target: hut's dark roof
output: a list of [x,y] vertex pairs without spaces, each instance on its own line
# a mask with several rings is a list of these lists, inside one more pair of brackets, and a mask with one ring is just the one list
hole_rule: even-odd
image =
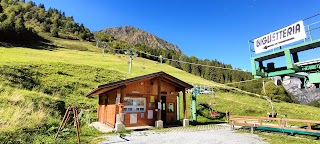
[[91,96],[95,95],[111,90],[125,85],[128,83],[134,82],[142,79],[153,78],[162,76],[163,78],[167,79],[176,84],[184,88],[192,88],[193,86],[181,80],[162,71],[158,72],[145,75],[132,78],[119,81],[106,84],[98,86],[99,87],[93,90],[87,94],[87,97],[91,97]]

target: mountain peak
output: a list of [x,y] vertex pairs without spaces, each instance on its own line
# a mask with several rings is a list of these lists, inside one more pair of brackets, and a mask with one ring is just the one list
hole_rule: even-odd
[[172,44],[150,33],[135,27],[134,27],[130,25],[126,26],[123,26],[111,28],[109,28],[99,31],[102,33],[112,35],[115,39],[119,39],[120,40],[125,41],[131,44],[144,44],[149,47],[154,48],[160,48],[168,50],[173,50],[179,52],[181,52],[177,45]]

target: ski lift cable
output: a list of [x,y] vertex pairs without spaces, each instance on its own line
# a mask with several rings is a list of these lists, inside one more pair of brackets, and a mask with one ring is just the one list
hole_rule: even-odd
[[[207,67],[218,68],[226,70],[232,70],[239,71],[243,72],[243,70],[241,70],[229,68],[220,67],[207,65],[200,64],[187,62],[183,61],[176,60],[162,57],[162,59],[173,61],[178,62],[185,63],[193,65],[205,66]],[[224,85],[226,85],[238,83],[242,83],[252,81],[261,80],[259,79],[250,79],[252,80],[248,80],[237,82],[235,82],[223,84]],[[133,49],[134,51],[145,54],[151,56],[158,58],[161,56],[159,56],[154,55],[141,51],[140,51]],[[121,51],[123,50],[124,51],[127,49],[115,49],[113,50]]]
[[243,83],[252,81],[261,80],[259,79],[250,79],[252,80],[248,80],[236,82],[227,83],[224,85],[229,85],[239,83]]
[[[221,69],[228,70],[238,71],[245,72],[244,70],[235,69],[229,68],[220,67],[216,66],[204,65],[205,64],[192,63],[179,60],[171,59],[163,57],[162,58],[162,59],[171,61],[183,63],[188,64],[201,66],[205,66],[208,67]],[[136,51],[137,51],[144,54],[158,58],[161,56],[158,56],[147,53],[141,51],[135,50]]]
[[320,13],[316,14],[312,16],[308,17],[302,20],[305,21],[312,18],[319,16],[320,16]]

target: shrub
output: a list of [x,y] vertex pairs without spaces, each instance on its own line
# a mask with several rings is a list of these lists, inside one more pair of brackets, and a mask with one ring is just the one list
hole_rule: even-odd
[[[266,95],[270,97],[271,99],[275,99],[288,102],[293,102],[293,101],[290,96],[286,91],[282,85],[278,86],[277,86],[272,82],[274,81],[269,81],[265,83],[265,91]],[[264,95],[263,89],[261,93],[263,93]]]
[[309,104],[311,106],[320,108],[320,102],[318,101],[313,101],[313,102]]
[[8,83],[13,86],[18,86],[21,88],[29,89],[30,90],[34,88],[35,87],[39,86],[40,83],[38,77],[36,76],[41,75],[32,69],[35,67],[31,66],[23,66],[25,67],[17,66],[9,66],[5,65],[5,66],[0,67],[0,73],[2,80],[6,81]]

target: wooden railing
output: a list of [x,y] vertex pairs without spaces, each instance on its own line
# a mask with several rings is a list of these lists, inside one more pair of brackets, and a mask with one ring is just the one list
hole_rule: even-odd
[[[267,117],[247,116],[242,116],[230,115],[229,118],[229,124],[230,124],[232,129],[234,129],[234,126],[248,126],[252,128],[258,127],[261,126],[273,128],[283,128],[288,129],[305,131],[310,132],[320,132],[320,130],[316,130],[312,129],[311,124],[320,124],[320,121],[310,120],[291,119],[285,118],[275,118]],[[288,126],[287,122],[304,123],[308,126],[306,128]],[[273,122],[275,121],[276,123]],[[272,122],[274,123],[269,123]]]

